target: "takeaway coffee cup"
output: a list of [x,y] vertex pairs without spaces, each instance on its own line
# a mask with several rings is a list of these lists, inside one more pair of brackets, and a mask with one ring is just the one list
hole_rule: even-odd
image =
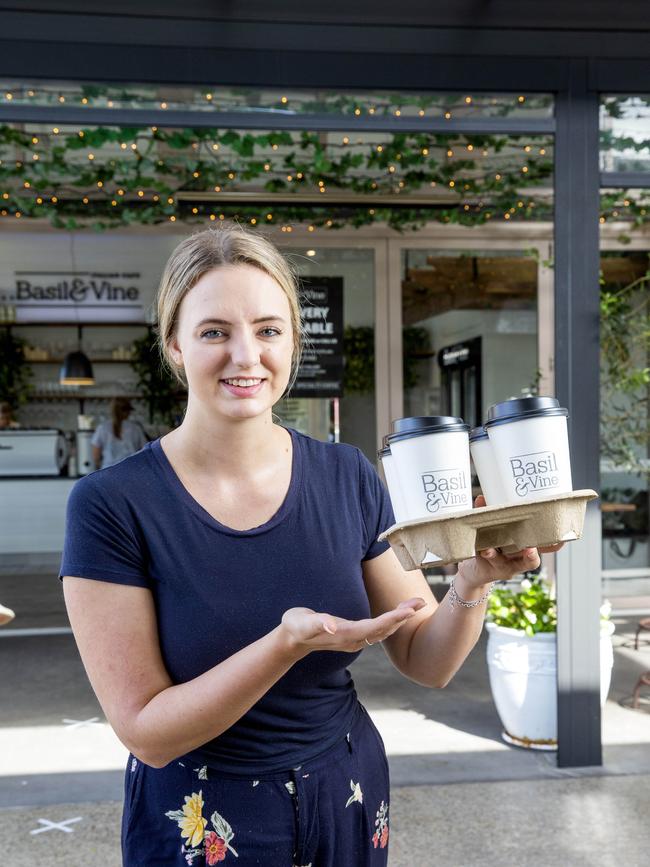
[[396,521],[399,523],[405,520],[406,510],[404,503],[398,476],[394,465],[394,461],[390,447],[386,443],[387,437],[384,437],[384,446],[378,453],[387,487],[389,492],[391,502]]
[[474,464],[482,492],[488,506],[500,505],[506,502],[506,497],[503,487],[500,474],[497,466],[492,445],[489,440],[487,431],[481,426],[471,430],[469,436],[469,442],[471,457]]
[[559,406],[557,399],[550,397],[528,397],[504,401],[490,407],[485,425],[494,454],[505,495],[505,502],[514,503],[572,492],[572,484],[567,425],[568,410]]
[[447,515],[472,508],[472,500],[468,433],[469,427],[460,418],[443,416],[401,418],[393,422],[393,432],[386,438],[391,450],[395,472],[398,477],[405,511],[404,520],[410,520]]

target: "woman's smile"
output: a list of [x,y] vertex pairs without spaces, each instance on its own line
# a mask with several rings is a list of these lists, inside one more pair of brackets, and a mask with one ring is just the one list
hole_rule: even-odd
[[230,394],[239,397],[251,397],[257,395],[261,389],[265,380],[260,378],[249,378],[240,377],[219,380],[221,383]]

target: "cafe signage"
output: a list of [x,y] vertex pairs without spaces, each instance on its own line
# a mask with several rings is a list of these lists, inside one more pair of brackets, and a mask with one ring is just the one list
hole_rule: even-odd
[[48,320],[57,321],[76,319],[87,322],[140,320],[144,318],[142,299],[140,272],[114,272],[68,271],[64,272],[16,271],[14,296],[12,300],[15,305],[18,320],[23,322]]
[[326,398],[342,396],[343,366],[343,277],[304,277],[302,281],[302,319],[307,338],[304,348],[302,361],[296,381],[291,392],[293,397],[322,397]]
[[441,368],[445,368],[474,365],[480,363],[481,353],[481,338],[475,338],[468,341],[444,347],[438,352],[438,361]]

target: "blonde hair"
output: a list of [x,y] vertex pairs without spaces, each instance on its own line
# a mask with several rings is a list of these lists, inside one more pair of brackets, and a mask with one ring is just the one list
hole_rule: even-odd
[[182,384],[186,385],[182,370],[173,360],[169,348],[177,327],[180,306],[184,298],[205,273],[225,265],[248,265],[258,268],[277,282],[285,294],[289,303],[293,336],[293,349],[290,378],[287,391],[291,388],[296,378],[302,353],[303,339],[297,277],[291,265],[274,245],[267,239],[232,222],[223,222],[217,227],[204,230],[189,236],[178,244],[167,262],[161,278],[157,298],[159,348],[164,360]]

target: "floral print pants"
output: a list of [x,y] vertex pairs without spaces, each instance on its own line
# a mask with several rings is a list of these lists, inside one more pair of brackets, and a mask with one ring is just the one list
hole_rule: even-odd
[[328,753],[289,771],[247,779],[223,774],[183,757],[160,769],[151,768],[130,755],[125,777],[125,799],[122,826],[123,867],[196,867],[224,862],[241,867],[349,867],[386,867],[389,832],[389,789],[388,766],[381,737],[361,704],[350,732]]

